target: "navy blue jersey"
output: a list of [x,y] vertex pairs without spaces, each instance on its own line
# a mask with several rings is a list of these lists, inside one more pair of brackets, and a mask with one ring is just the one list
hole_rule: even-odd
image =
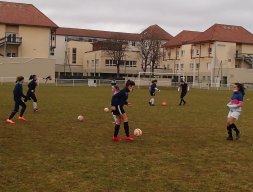
[[28,85],[28,87],[29,91],[34,92],[35,92],[35,90],[37,86],[37,82],[34,80],[32,80]]
[[235,92],[234,92],[231,98],[231,100],[243,101],[243,94],[239,91]]
[[156,91],[156,85],[157,87],[156,83],[152,83],[152,85],[150,87],[150,92],[153,93]]
[[187,83],[183,83],[180,85],[182,93],[187,93],[188,91],[188,84]]
[[25,98],[25,95],[23,93],[23,87],[22,83],[18,82],[17,82],[14,88],[13,92],[14,100],[21,100],[22,97]]
[[114,106],[123,106],[128,104],[127,99],[128,101],[128,95],[129,91],[128,88],[125,88],[123,89],[118,93],[112,96],[111,105]]

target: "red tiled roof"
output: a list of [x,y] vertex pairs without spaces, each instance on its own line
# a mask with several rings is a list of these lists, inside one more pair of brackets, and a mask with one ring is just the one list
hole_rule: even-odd
[[191,43],[193,39],[194,39],[201,34],[201,32],[193,31],[187,31],[185,30],[181,32],[173,38],[162,47],[169,47],[182,46],[180,45]]
[[244,28],[240,26],[236,26],[219,24],[216,24],[214,25],[202,33],[197,37],[193,40],[193,43],[205,42],[210,41],[215,41],[230,42],[248,44],[253,44],[253,34],[248,31]]
[[173,36],[159,26],[157,25],[152,25],[150,26],[141,33],[141,35],[149,34],[153,36],[154,37],[158,38],[160,40],[171,40],[169,39],[173,38]]
[[94,38],[109,39],[114,39],[116,38],[120,40],[138,41],[140,39],[140,35],[135,33],[131,33],[115,32],[104,31],[94,30],[85,29],[67,28],[59,28],[56,30],[56,34],[59,35],[69,36],[86,37]]
[[40,11],[35,7],[31,4],[16,3],[6,2],[0,1],[0,23],[8,24],[21,25],[37,26],[53,28],[57,28],[58,26]]

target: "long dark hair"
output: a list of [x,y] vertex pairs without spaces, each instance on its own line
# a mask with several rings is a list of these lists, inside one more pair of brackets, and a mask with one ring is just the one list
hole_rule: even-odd
[[37,75],[30,75],[29,80],[34,80],[36,76]]
[[16,79],[16,83],[18,82],[22,82],[20,81],[24,80],[24,77],[22,76],[18,76]]
[[131,80],[128,80],[126,83],[126,87],[133,86],[135,86],[135,82]]
[[238,91],[240,91],[244,97],[245,93],[245,88],[243,84],[239,83],[235,83],[235,84],[238,88]]

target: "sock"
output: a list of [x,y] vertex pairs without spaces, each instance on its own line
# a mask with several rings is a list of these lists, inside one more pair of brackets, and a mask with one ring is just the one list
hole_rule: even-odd
[[117,137],[120,129],[120,125],[117,125],[116,123],[114,133],[114,137]]
[[10,116],[9,115],[9,120],[10,120],[14,117],[17,112],[12,112]]
[[129,127],[128,122],[124,122],[124,128],[126,136],[129,137]]
[[227,130],[229,137],[232,137],[232,125],[228,125],[230,126],[227,126]]
[[155,99],[153,97],[151,100],[151,104],[154,105],[155,101]]
[[235,123],[231,124],[231,127],[238,135],[240,132],[235,124],[233,124]]
[[33,107],[35,111],[37,108],[37,102],[33,102]]

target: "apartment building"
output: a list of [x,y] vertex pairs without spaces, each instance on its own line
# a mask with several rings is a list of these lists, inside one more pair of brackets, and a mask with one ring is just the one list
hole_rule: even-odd
[[54,54],[54,50],[56,46],[56,31],[57,25],[41,12],[37,8],[30,4],[16,3],[6,2],[0,1],[0,64],[0,77],[11,77],[19,75],[23,75],[27,77],[31,74],[37,74],[42,77],[49,75],[54,76],[54,69],[55,61],[50,57]]
[[201,83],[220,83],[224,84],[236,82],[249,83],[253,83],[252,75],[253,73],[253,34],[240,26],[236,26],[219,24],[215,24],[204,32],[183,31],[176,36],[170,41],[164,45],[164,52],[163,65],[164,65],[172,69],[174,73],[181,73],[185,75],[188,82]]
[[97,45],[101,42],[117,40],[124,41],[127,45],[125,55],[123,59],[124,61],[120,67],[120,76],[130,76],[137,75],[139,71],[142,71],[141,66],[141,62],[142,64],[140,53],[139,42],[143,33],[151,33],[165,43],[173,37],[160,27],[157,25],[152,25],[139,34],[135,33],[130,33],[116,32],[92,30],[84,29],[62,28],[58,28],[56,32],[57,38],[57,46],[54,57],[56,60],[56,77],[77,76],[97,76],[110,77],[115,76],[116,72],[116,64],[114,60],[109,56],[105,50],[100,47],[99,50]]

